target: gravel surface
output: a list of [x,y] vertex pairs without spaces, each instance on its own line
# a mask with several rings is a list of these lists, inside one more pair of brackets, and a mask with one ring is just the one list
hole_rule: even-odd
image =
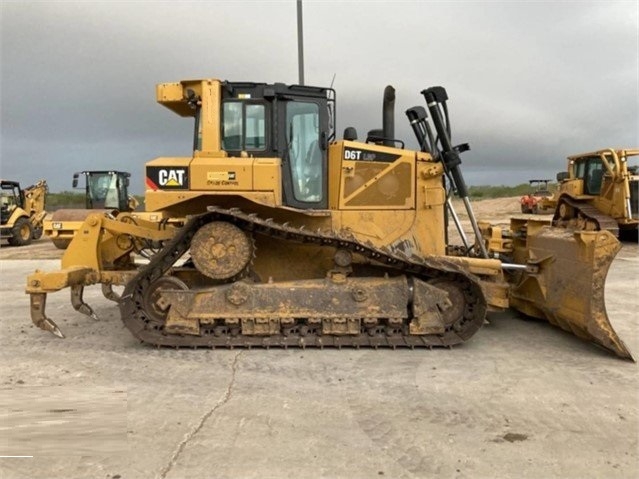
[[[0,415],[0,456],[34,456],[0,458],[0,478],[282,478],[287,477],[362,478],[381,477],[404,478],[448,477],[469,478],[639,478],[638,430],[639,371],[636,363],[623,361],[544,322],[520,319],[514,312],[497,313],[468,343],[452,349],[420,350],[188,350],[154,349],[138,343],[122,325],[116,305],[103,298],[98,287],[87,288],[85,297],[101,319],[97,322],[72,310],[67,291],[49,295],[47,309],[67,337],[62,340],[34,327],[29,319],[28,297],[23,290],[26,276],[35,269],[56,270],[61,252],[44,239],[29,247],[0,249],[0,326]],[[626,243],[611,267],[606,287],[607,310],[614,327],[632,351],[639,355],[638,316],[639,246]],[[509,209],[513,202],[495,199]]]

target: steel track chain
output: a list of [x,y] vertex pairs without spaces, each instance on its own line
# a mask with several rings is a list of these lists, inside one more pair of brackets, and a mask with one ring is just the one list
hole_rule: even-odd
[[[483,324],[487,308],[485,299],[478,279],[458,265],[441,257],[411,257],[367,244],[363,244],[352,237],[318,231],[314,232],[277,223],[270,219],[261,219],[255,214],[247,214],[237,209],[211,208],[209,212],[191,217],[170,242],[144,266],[126,286],[119,306],[123,322],[135,337],[146,343],[158,346],[223,348],[246,347],[321,347],[418,347],[451,346],[469,339]],[[198,229],[212,221],[229,221],[249,233],[265,235],[285,241],[346,249],[404,274],[415,276],[423,280],[444,278],[462,286],[466,302],[464,316],[442,334],[420,335],[406,335],[406,328],[399,332],[385,333],[380,329],[375,335],[366,330],[358,335],[339,336],[321,334],[321,328],[310,328],[304,324],[304,318],[300,318],[295,328],[288,327],[279,334],[264,337],[243,335],[236,329],[218,327],[205,331],[201,336],[169,334],[148,318],[144,310],[143,302],[145,288],[170,271],[171,267],[188,251],[191,240]]]
[[618,236],[619,232],[619,226],[616,220],[609,216],[602,213],[592,205],[585,202],[572,199],[568,197],[564,196],[560,200],[555,210],[555,214],[553,218],[553,225],[560,226],[563,220],[559,217],[559,206],[561,203],[565,203],[574,208],[577,212],[582,214],[585,218],[596,222],[600,230],[606,230],[615,236]]

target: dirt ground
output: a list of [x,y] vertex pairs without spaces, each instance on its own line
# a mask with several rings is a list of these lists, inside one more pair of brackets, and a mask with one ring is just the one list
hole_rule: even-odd
[[[450,477],[459,478],[639,478],[639,371],[636,363],[621,360],[542,321],[525,320],[512,311],[496,314],[468,343],[450,350],[184,350],[156,349],[138,343],[122,325],[116,305],[103,298],[98,287],[87,288],[85,297],[100,318],[97,322],[72,310],[68,291],[49,295],[46,310],[68,337],[61,340],[34,327],[29,318],[28,296],[24,294],[25,277],[34,269],[57,270],[61,253],[43,238],[29,247],[0,249],[0,429],[0,478],[282,478],[286,477],[359,478],[383,477],[402,478]],[[610,269],[605,291],[608,315],[620,336],[635,354],[639,354],[639,245],[625,243]],[[498,222],[519,211],[517,198],[474,202],[478,217]]]

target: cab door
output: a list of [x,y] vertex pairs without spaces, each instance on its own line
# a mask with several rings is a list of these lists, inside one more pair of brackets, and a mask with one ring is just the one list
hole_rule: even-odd
[[327,152],[326,141],[328,127],[325,100],[304,97],[293,99],[289,97],[284,101],[279,101],[279,125],[283,126],[280,136],[282,145],[284,202],[288,206],[303,209],[326,209],[328,204],[327,193]]

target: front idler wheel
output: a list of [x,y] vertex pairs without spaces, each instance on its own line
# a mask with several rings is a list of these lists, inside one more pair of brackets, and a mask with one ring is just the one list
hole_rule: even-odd
[[176,277],[170,276],[166,276],[158,279],[149,286],[145,291],[143,297],[143,302],[145,311],[150,322],[159,327],[164,325],[169,309],[171,305],[162,297],[162,292],[172,290],[180,290],[185,291],[189,289],[185,283]]
[[464,319],[468,302],[461,285],[451,280],[443,279],[437,279],[429,282],[429,284],[438,288],[446,292],[448,296],[448,300],[444,308],[440,307],[440,313],[445,325],[445,329],[449,329],[460,330]]

